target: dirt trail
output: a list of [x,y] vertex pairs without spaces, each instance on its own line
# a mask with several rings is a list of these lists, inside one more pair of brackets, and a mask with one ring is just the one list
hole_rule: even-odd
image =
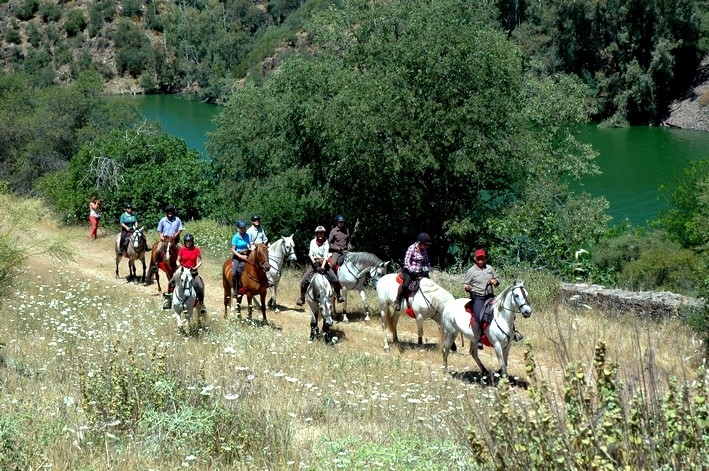
[[[414,344],[417,337],[415,321],[403,315],[398,324],[398,331],[401,345],[392,345],[391,353],[384,353],[382,346],[382,330],[375,291],[367,290],[367,300],[370,308],[371,320],[367,322],[363,321],[364,311],[361,301],[356,293],[348,294],[350,323],[336,323],[334,329],[343,341],[337,347],[361,352],[366,351],[386,355],[401,355],[410,360],[422,363],[436,370],[442,365],[437,324],[426,321],[424,331],[424,348],[417,348]],[[61,263],[65,268],[77,274],[80,278],[104,280],[107,286],[116,286],[125,290],[126,299],[144,299],[147,295],[155,300],[156,309],[160,309],[161,302],[155,281],[149,285],[127,283],[126,278],[128,272],[127,259],[121,259],[119,266],[120,279],[115,278],[115,267],[114,244],[117,233],[101,227],[98,240],[89,240],[87,227],[60,228],[74,252],[73,259]],[[294,304],[298,294],[297,281],[285,275],[279,287],[278,301],[281,311],[277,313],[267,309],[267,320],[285,332],[292,332],[307,339],[309,332],[309,311]],[[205,301],[211,319],[221,321],[223,314],[223,294],[217,260],[207,256],[200,272],[206,284]],[[468,353],[449,356],[449,364],[452,371],[478,370]],[[510,364],[511,374],[523,375],[522,346],[515,346],[510,353]],[[492,349],[487,348],[479,355],[485,365],[497,369],[497,360]],[[40,236],[56,235],[57,226],[49,222],[37,228]],[[33,267],[50,266],[52,262],[45,257],[33,257],[30,262]],[[147,235],[150,243],[156,239],[155,231],[148,231]],[[258,320],[262,316],[255,305],[253,317]],[[161,272],[161,287],[166,290],[165,274]],[[142,273],[142,266],[137,262],[138,275]],[[246,314],[245,299],[241,313]],[[391,332],[387,332],[388,338],[391,345]],[[145,263],[149,266],[149,255]],[[465,341],[466,352],[469,344]]]

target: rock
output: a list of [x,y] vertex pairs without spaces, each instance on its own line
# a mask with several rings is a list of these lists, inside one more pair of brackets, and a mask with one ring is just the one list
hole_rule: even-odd
[[661,124],[666,126],[705,131],[709,131],[709,97],[709,55],[707,55],[700,64],[695,75],[691,88],[684,97],[673,102],[669,107],[670,117]]

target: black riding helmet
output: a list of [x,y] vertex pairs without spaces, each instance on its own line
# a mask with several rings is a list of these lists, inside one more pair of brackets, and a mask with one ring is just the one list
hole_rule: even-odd
[[190,233],[189,233],[185,235],[184,240],[185,244],[189,242],[195,243],[194,242],[194,236]]
[[175,207],[172,205],[167,205],[165,208],[165,213],[172,212],[174,213],[175,211]]
[[260,221],[260,216],[257,214],[253,214],[251,218],[252,223],[254,221]]
[[416,241],[426,245],[431,245],[432,241],[431,237],[426,233],[421,233],[417,236]]

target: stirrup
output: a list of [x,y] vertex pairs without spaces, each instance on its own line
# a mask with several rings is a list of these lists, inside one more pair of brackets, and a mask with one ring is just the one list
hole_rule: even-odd
[[296,302],[297,305],[300,306],[304,305],[305,302],[303,298],[298,298],[298,300]]
[[516,331],[515,332],[514,337],[514,341],[518,342],[524,339],[524,337],[520,332]]
[[345,299],[344,298],[340,293],[337,297],[337,302],[340,303],[344,303]]
[[401,309],[401,302],[399,301],[394,304],[394,310],[396,311],[400,311]]

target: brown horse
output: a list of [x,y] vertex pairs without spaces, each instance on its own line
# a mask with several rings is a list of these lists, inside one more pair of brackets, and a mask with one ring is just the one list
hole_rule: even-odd
[[[238,318],[241,318],[241,301],[244,294],[246,294],[248,302],[248,318],[251,319],[253,310],[252,302],[253,296],[258,294],[260,298],[259,304],[262,312],[262,324],[267,325],[265,300],[268,288],[268,280],[266,273],[270,268],[268,251],[268,247],[264,244],[256,244],[254,250],[252,250],[241,274],[241,288],[240,293],[236,293],[236,308]],[[229,259],[223,263],[222,272],[222,279],[224,291],[224,319],[227,319],[227,310],[231,303],[233,287],[232,284],[233,273],[232,268],[232,259]]]
[[151,250],[151,261],[146,284],[150,283],[154,274],[157,282],[158,292],[162,293],[160,282],[159,270],[163,270],[167,276],[168,288],[168,292],[171,292],[169,285],[177,268],[178,248],[174,239],[168,239],[164,244],[164,250],[160,254],[158,250],[160,242],[159,240],[154,243]]
[[[116,261],[116,278],[119,278],[119,261],[124,257],[128,259],[129,272],[128,281],[132,281],[137,284],[139,281],[146,282],[146,273],[145,254],[148,244],[143,232],[143,226],[132,232],[129,238],[128,244],[124,254],[119,256],[120,251],[121,237],[120,233],[117,237],[115,245]],[[141,260],[143,272],[142,278],[137,277],[136,264],[136,260]]]

